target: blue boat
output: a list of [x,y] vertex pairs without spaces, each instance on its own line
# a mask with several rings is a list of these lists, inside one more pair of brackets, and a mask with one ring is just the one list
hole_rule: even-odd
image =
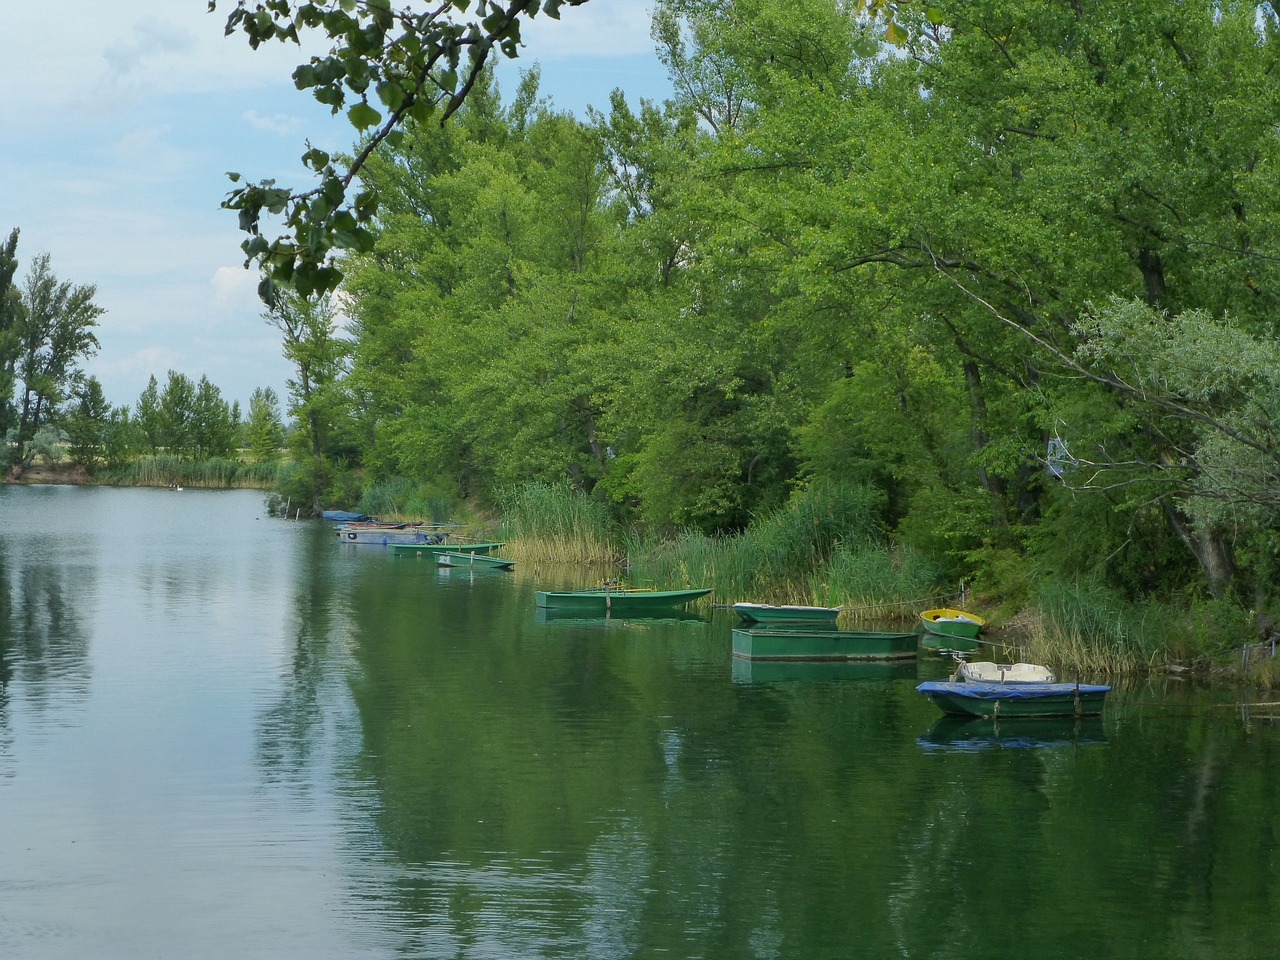
[[948,715],[994,718],[1069,716],[1087,716],[1101,714],[1106,694],[1111,690],[1111,686],[1079,683],[928,681],[918,685],[916,689]]

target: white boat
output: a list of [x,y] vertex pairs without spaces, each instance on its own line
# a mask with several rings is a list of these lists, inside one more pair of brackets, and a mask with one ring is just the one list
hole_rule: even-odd
[[1021,662],[1006,664],[983,661],[970,662],[963,660],[958,660],[955,679],[976,683],[1056,683],[1056,677],[1050,669],[1043,665]]

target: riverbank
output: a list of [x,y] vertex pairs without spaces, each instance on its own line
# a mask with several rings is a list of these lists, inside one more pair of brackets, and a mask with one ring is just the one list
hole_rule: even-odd
[[82,464],[35,464],[27,466],[15,465],[9,468],[4,482],[11,484],[39,484],[84,485],[92,482],[89,473]]

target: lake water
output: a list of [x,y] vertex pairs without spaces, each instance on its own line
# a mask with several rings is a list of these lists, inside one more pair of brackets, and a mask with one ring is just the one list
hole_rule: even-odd
[[1159,682],[1118,687],[1099,722],[950,725],[913,688],[948,671],[938,659],[867,671],[764,668],[732,663],[728,613],[690,621],[546,621],[535,614],[534,589],[571,585],[566,570],[464,571],[337,541],[327,525],[268,518],[260,493],[0,486],[0,958],[51,958],[308,958],[902,958],[1275,958],[1280,953],[1280,712],[1255,695]]

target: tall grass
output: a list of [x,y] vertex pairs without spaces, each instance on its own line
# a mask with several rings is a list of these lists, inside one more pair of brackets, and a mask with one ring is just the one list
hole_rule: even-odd
[[844,607],[854,618],[886,617],[903,610],[914,616],[920,599],[933,593],[936,570],[915,552],[887,547],[880,530],[882,495],[873,488],[856,484],[828,484],[799,491],[788,504],[758,519],[743,533],[723,538],[688,530],[676,538],[649,543],[632,537],[627,546],[632,581],[674,586],[711,586],[718,601],[729,603],[743,601]]
[[1028,626],[1024,653],[1027,659],[1053,665],[1061,677],[1084,677],[1137,672],[1168,659],[1175,651],[1186,648],[1185,620],[1153,603],[1133,603],[1098,585],[1048,583],[1040,588],[1036,612]]
[[617,561],[622,557],[614,538],[614,525],[607,506],[566,485],[543,483],[528,483],[500,491],[498,498],[502,513],[502,526],[498,535],[508,542],[505,553],[514,559],[558,563],[607,563]]
[[161,453],[138,458],[121,467],[100,469],[96,474],[99,481],[125,486],[177,486],[208,488],[248,488],[269,489],[276,485],[281,467],[277,464],[247,464],[227,458],[216,458],[200,461],[192,461]]
[[876,543],[843,546],[833,555],[825,570],[814,574],[813,597],[818,605],[843,607],[847,617],[856,621],[884,619],[914,619],[921,609],[933,606],[940,573],[937,567],[922,554],[910,548]]

